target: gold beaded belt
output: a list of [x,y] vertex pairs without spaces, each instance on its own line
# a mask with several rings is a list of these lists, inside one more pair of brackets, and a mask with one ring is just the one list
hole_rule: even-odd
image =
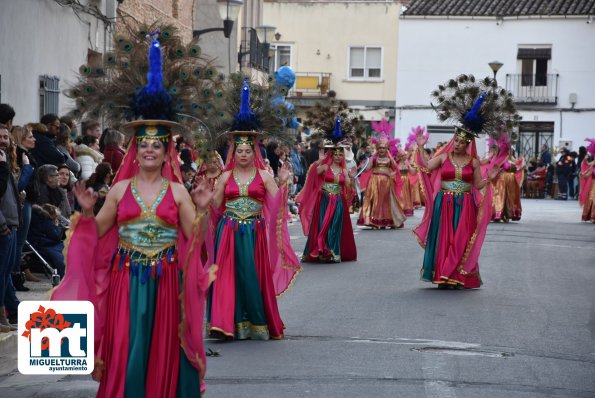
[[462,193],[470,192],[472,185],[466,182],[458,180],[451,181],[441,181],[441,191],[445,192]]

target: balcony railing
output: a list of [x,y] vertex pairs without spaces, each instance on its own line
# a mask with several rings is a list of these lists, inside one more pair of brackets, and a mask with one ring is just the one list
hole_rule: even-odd
[[255,28],[243,28],[241,44],[240,45],[240,51],[238,55],[238,62],[241,67],[247,67],[257,69],[264,72],[269,72],[269,62],[270,64],[269,51],[270,45],[267,43],[260,43],[257,36]]
[[549,105],[553,105],[557,104],[558,74],[506,74],[506,88],[513,93],[516,103],[521,104],[529,104],[536,105],[540,104]]
[[315,72],[296,72],[296,81],[294,86],[289,93],[289,97],[321,97],[326,96],[331,89],[330,84],[331,73]]

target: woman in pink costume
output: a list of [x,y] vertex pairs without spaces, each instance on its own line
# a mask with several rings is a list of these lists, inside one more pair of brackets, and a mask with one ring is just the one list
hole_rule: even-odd
[[[464,127],[457,127],[453,139],[426,163],[423,148],[426,141],[422,135],[418,135],[416,160],[427,196],[425,212],[421,224],[413,230],[420,244],[425,250],[423,264],[421,271],[421,279],[445,287],[449,286],[471,288],[481,287],[482,282],[479,272],[478,258],[491,215],[492,192],[490,182],[498,173],[499,169],[496,165],[489,170],[487,178],[482,178],[474,137],[481,131],[485,115],[481,115],[481,107],[487,94],[481,94],[469,111],[462,115],[461,123]],[[479,191],[486,187],[484,194]]]
[[402,228],[406,218],[398,202],[401,188],[401,182],[397,164],[389,152],[391,141],[389,134],[394,125],[390,124],[383,118],[381,122],[372,122],[373,129],[378,132],[378,137],[372,138],[371,143],[375,145],[376,149],[365,170],[366,177],[360,180],[367,181],[364,187],[366,192],[357,224],[369,226],[374,229],[383,228]]
[[583,161],[581,165],[580,180],[580,186],[579,203],[583,208],[582,221],[589,221],[595,223],[595,184],[593,181],[595,174],[595,139],[587,139],[590,143],[587,148],[588,156]]
[[214,278],[215,266],[209,267],[199,259],[204,217],[195,209],[205,207],[212,196],[205,183],[195,187],[191,197],[183,186],[172,135],[180,132],[182,126],[166,120],[154,120],[170,114],[171,99],[161,85],[161,56],[158,41],[151,42],[149,82],[136,96],[136,112],[145,119],[122,126],[125,132],[135,134],[100,212],[93,218],[93,207],[97,199],[96,193],[80,184],[74,189],[83,214],[73,216],[67,246],[66,277],[52,294],[52,300],[90,300],[95,307],[95,365],[93,376],[100,384],[97,397],[199,397],[206,367],[203,339],[203,316],[207,288]]
[[242,90],[241,107],[231,131],[233,137],[228,154],[225,170],[218,179],[212,202],[216,228],[215,258],[219,268],[217,278],[210,291],[207,310],[207,332],[212,336],[224,339],[283,339],[284,327],[277,305],[277,297],[285,293],[301,270],[300,264],[289,242],[287,200],[288,191],[287,182],[289,171],[287,164],[280,168],[278,175],[281,187],[277,187],[272,175],[267,172],[256,141],[258,121],[250,109],[250,92],[248,84],[244,83]]
[[332,262],[353,261],[357,260],[357,254],[351,222],[348,209],[355,193],[354,187],[352,183],[355,173],[347,170],[345,160],[345,150],[341,143],[345,136],[341,129],[340,117],[336,118],[334,131],[330,135],[334,145],[327,145],[328,149],[324,158],[312,164],[309,169],[305,185],[296,198],[300,211],[300,218],[304,235],[308,236],[302,258],[303,262]]

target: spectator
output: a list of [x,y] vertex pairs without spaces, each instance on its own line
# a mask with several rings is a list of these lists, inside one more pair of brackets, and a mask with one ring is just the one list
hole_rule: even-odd
[[[22,210],[21,211],[22,217],[20,225],[17,231],[17,241],[15,257],[13,269],[23,271],[26,281],[37,281],[41,280],[32,274],[28,266],[21,267],[21,263],[22,249],[26,240],[31,220],[31,209],[34,202],[38,198],[39,192],[38,186],[35,175],[37,167],[33,159],[29,157],[29,151],[35,147],[36,142],[31,127],[27,126],[14,126],[11,132],[13,140],[16,145],[16,158],[18,167],[20,172],[17,185],[20,194]],[[22,286],[22,290],[29,290]]]
[[124,140],[124,134],[115,129],[109,128],[104,130],[102,137],[104,140],[104,147],[102,152],[104,156],[103,161],[109,163],[114,174],[119,168],[125,154],[125,149],[123,148]]
[[70,137],[71,141],[74,141],[78,134],[76,129],[77,127],[72,117],[68,116],[63,116],[59,119],[61,124],[65,124],[70,130]]
[[7,129],[9,131],[12,129],[13,121],[15,115],[15,111],[14,110],[9,104],[3,103],[1,104],[0,105],[0,124],[4,125]]
[[179,154],[182,164],[186,164],[190,166],[194,170],[196,171],[198,167],[192,158],[192,154],[189,148],[182,148]]
[[59,182],[59,186],[65,191],[67,200],[72,211],[76,208],[76,201],[73,189],[76,181],[74,176],[70,169],[65,164],[58,166]]
[[546,167],[548,167],[551,163],[551,155],[548,148],[547,144],[542,144],[541,148],[540,159],[541,163]]
[[54,114],[46,114],[41,119],[40,123],[33,126],[33,134],[36,141],[36,145],[30,152],[38,165],[51,164],[57,166],[66,162],[66,157],[57,147],[55,141],[54,141],[60,129],[60,123],[58,117]]
[[65,270],[64,258],[63,254],[64,246],[63,241],[65,237],[65,230],[64,226],[60,224],[60,212],[58,208],[50,204],[45,204],[41,206],[33,204],[32,213],[31,225],[28,236],[28,240],[33,246],[46,260],[52,268],[57,269],[59,275],[63,278]]
[[5,125],[0,125],[0,332],[8,332],[12,330],[17,330],[15,325],[9,323],[7,316],[12,317],[17,313],[19,301],[16,297],[16,292],[12,282],[11,275],[15,261],[16,245],[17,241],[16,236],[16,231],[20,223],[20,214],[18,192],[15,180],[12,173],[12,169],[7,155],[10,143],[10,135],[8,130]]
[[57,166],[47,164],[39,167],[37,174],[40,194],[36,204],[41,205],[48,203],[61,209],[61,214],[68,218],[71,214],[71,210],[66,196],[66,192],[59,187],[59,175]]
[[101,134],[100,123],[94,120],[86,120],[82,122],[81,127],[82,133],[82,137],[87,136],[92,136],[98,139],[98,141],[101,136]]
[[101,162],[97,167],[95,171],[86,182],[86,187],[91,188],[97,193],[98,197],[94,207],[95,216],[99,211],[105,202],[105,198],[109,190],[113,175],[112,169],[110,164],[106,162]]
[[95,171],[97,165],[103,161],[103,154],[99,153],[98,138],[88,135],[82,138],[82,142],[74,148],[77,158],[77,160],[81,167],[80,180],[87,180]]
[[185,163],[184,163],[180,165],[180,169],[182,176],[183,183],[186,189],[190,192],[192,189],[192,183],[194,178],[196,174],[196,171],[189,165]]
[[60,130],[56,137],[56,148],[66,156],[66,160],[64,164],[76,175],[80,174],[80,164],[75,160],[76,156],[72,145],[70,139],[71,138],[70,129],[67,125],[62,123],[60,126]]
[[560,200],[567,200],[568,196],[568,188],[573,163],[574,163],[572,158],[565,147],[562,147],[559,159],[556,164],[555,172],[558,179],[558,187],[559,193],[557,199]]

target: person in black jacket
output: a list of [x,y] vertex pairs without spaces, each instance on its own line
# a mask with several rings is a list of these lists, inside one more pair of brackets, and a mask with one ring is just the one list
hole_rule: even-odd
[[46,114],[41,118],[40,125],[36,125],[33,132],[36,142],[35,149],[31,150],[31,154],[35,159],[36,163],[39,165],[51,164],[57,166],[66,163],[66,156],[56,147],[55,138],[59,131],[60,127],[60,122],[58,116],[54,114]]
[[58,208],[49,204],[40,205],[33,205],[32,212],[31,224],[28,235],[28,240],[33,246],[53,268],[57,269],[59,276],[64,277],[65,268],[63,252],[64,248],[63,240],[65,239],[65,229],[60,223],[60,212]]
[[568,190],[569,180],[573,165],[574,161],[570,155],[568,149],[562,146],[560,157],[556,164],[555,172],[558,179],[558,188],[559,192],[557,200],[567,200],[568,194]]

